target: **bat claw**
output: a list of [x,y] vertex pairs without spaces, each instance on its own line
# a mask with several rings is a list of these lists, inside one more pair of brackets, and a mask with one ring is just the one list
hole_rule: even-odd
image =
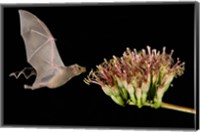
[[24,89],[29,89],[33,90],[35,89],[31,86],[25,84],[24,87]]
[[25,85],[24,84],[24,88],[27,89],[31,86]]

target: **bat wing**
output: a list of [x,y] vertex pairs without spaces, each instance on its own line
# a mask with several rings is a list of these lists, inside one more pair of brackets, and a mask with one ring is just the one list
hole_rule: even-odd
[[55,66],[64,66],[59,54],[53,37],[46,25],[34,15],[29,12],[23,10],[19,10],[20,18],[21,35],[22,35],[25,44],[27,60],[32,66],[36,69],[37,75],[36,81],[41,79],[44,77],[51,75]]

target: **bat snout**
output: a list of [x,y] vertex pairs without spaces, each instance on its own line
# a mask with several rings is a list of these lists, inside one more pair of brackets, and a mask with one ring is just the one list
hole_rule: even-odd
[[82,73],[86,72],[86,67],[80,66],[80,70]]
[[79,74],[86,72],[86,67],[78,65],[79,64],[75,64],[71,66],[73,67],[73,68],[77,73],[78,71],[78,75]]

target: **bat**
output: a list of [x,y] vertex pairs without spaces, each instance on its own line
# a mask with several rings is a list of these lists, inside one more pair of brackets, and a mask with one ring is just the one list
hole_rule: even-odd
[[10,76],[15,76],[17,80],[20,75],[24,75],[27,80],[31,75],[36,75],[36,78],[32,86],[24,84],[24,88],[27,89],[31,89],[33,90],[38,89],[43,87],[52,88],[56,88],[61,86],[68,82],[71,79],[76,76],[77,76],[86,71],[86,68],[78,65],[79,64],[74,64],[69,66],[65,66],[60,56],[55,43],[55,40],[51,33],[45,24],[39,19],[36,16],[29,12],[24,10],[19,10],[20,22],[20,32],[25,44],[26,53],[27,61],[33,68],[28,77],[25,73],[25,71],[31,68],[24,68],[21,72],[15,73],[11,73]]

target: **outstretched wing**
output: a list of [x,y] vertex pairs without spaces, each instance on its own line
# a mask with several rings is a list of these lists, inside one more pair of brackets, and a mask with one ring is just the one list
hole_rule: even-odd
[[20,18],[21,35],[22,35],[25,44],[26,50],[27,60],[36,70],[37,74],[37,78],[39,77],[43,77],[48,76],[45,74],[50,74],[52,73],[47,73],[55,66],[64,66],[59,54],[53,37],[49,30],[44,23],[40,20],[34,15],[29,12],[23,10],[19,10]]

